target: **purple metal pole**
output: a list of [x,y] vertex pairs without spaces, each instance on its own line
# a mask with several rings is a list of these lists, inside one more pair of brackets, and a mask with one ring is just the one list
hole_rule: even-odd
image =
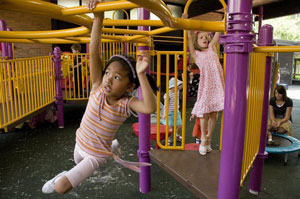
[[[8,57],[8,55],[7,44],[3,42],[1,42],[2,57]],[[6,25],[6,24],[5,20],[0,19],[0,31],[5,31],[7,30]]]
[[123,53],[126,54],[128,54],[128,43],[126,42],[125,41],[124,46]]
[[[260,144],[259,151],[250,174],[249,192],[253,194],[258,195],[261,190],[261,186],[263,169],[264,161],[267,157],[267,153],[265,151],[266,140],[267,124],[268,117],[269,97],[270,82],[271,70],[271,65],[272,61],[270,56],[266,56],[265,71],[264,94],[263,102],[262,119],[261,127]],[[269,25],[265,25],[260,29],[259,36],[259,46],[272,46],[273,44],[273,27]]]
[[[150,115],[148,114],[138,114],[139,124],[139,146],[138,153],[139,161],[141,162],[145,162],[150,163],[150,157],[149,153],[150,149]],[[140,182],[140,192],[145,193],[147,193],[151,191],[151,167],[143,167],[142,166],[141,171],[139,178]],[[147,10],[143,8],[138,8],[138,19],[141,20],[149,20],[150,18],[150,12]],[[148,46],[138,46],[138,50],[148,50],[151,48]],[[147,26],[140,26],[139,25],[138,30],[145,30],[149,31],[149,27]],[[142,91],[139,87],[138,94],[139,99],[142,99]],[[148,74],[149,72],[149,68],[147,72]]]
[[61,58],[61,51],[59,47],[55,47],[53,52],[54,56],[55,70],[55,74],[56,92],[56,100],[58,116],[58,127],[60,128],[64,128],[64,121],[63,104],[62,85],[61,87],[62,83]]
[[247,106],[247,97],[248,75],[250,58],[249,54],[252,50],[252,45],[255,34],[249,34],[252,30],[253,24],[251,11],[252,5],[252,0],[228,0],[228,19],[226,28],[228,35],[223,35],[220,39],[220,43],[225,43],[224,51],[227,53],[226,70],[225,95],[223,129],[219,179],[218,192],[218,199],[238,199],[239,195],[241,171],[242,165],[244,141]]
[[262,25],[263,15],[263,6],[259,6],[259,20],[258,31],[259,33]]
[[89,51],[89,43],[86,43],[86,52],[88,55]]
[[[12,43],[7,43],[8,58],[9,59],[13,59],[13,54]],[[11,28],[7,28],[7,31],[11,31],[12,29]]]

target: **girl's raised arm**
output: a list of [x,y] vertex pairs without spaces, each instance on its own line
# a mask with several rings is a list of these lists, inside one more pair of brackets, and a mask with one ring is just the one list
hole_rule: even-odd
[[[195,60],[196,57],[194,44],[193,42],[193,38],[192,31],[190,30],[187,31],[188,35],[188,44],[189,50],[193,59]],[[187,14],[183,13],[182,16],[183,19],[187,19]]]
[[[91,35],[90,44],[90,56],[91,54],[90,61],[90,75],[92,83],[92,91],[99,87],[102,81],[103,66],[100,54],[100,45],[102,29],[104,14],[103,12],[97,12],[99,13],[94,13],[94,18]],[[90,10],[92,10],[96,7],[97,3],[101,3],[105,1],[102,0],[90,0],[87,6]]]
[[149,54],[142,52],[142,55],[137,57],[136,69],[141,88],[142,92],[143,99],[139,100],[135,98],[132,101],[131,99],[130,108],[136,112],[140,113],[149,114],[154,113],[156,109],[156,100],[153,92],[145,73],[150,64],[150,62],[151,58]]
[[209,44],[209,46],[214,47],[215,47],[215,46],[218,42],[220,36],[220,32],[217,32],[215,33],[213,38]]

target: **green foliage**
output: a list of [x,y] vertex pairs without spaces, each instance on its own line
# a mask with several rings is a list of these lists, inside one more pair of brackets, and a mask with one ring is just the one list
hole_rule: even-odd
[[300,14],[294,14],[296,15],[292,15],[276,18],[267,20],[263,20],[263,25],[265,24],[269,24],[273,26],[274,30],[274,39],[288,40],[291,41],[299,42],[300,40]]

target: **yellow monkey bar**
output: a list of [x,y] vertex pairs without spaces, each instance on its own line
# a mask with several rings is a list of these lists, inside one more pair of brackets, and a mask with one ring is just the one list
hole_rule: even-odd
[[87,34],[90,32],[89,29],[88,29],[84,27],[80,27],[78,28],[66,29],[62,30],[42,31],[1,31],[0,33],[0,37],[3,38],[22,39],[31,39],[50,38],[64,37],[71,36],[77,36]]
[[[112,10],[127,9],[138,8],[139,6],[133,3],[126,1],[120,0],[122,1],[106,2],[102,3],[97,5],[95,9],[94,8],[94,12],[110,11]],[[80,7],[76,7],[66,8],[62,9],[62,14],[65,15],[73,15],[82,14],[90,12],[90,10],[85,6],[78,6]]]
[[[42,39],[1,39],[0,37],[0,42],[22,43],[37,43],[54,44],[52,43],[59,44],[64,44],[83,43],[88,43],[90,42],[90,38],[88,37],[76,37],[74,38],[69,38],[63,39],[58,38]],[[124,42],[140,43],[144,43],[148,44],[149,41],[150,43],[150,38],[146,37],[148,38],[144,38],[133,40],[124,40]],[[102,42],[115,42],[118,40],[108,39],[102,39]]]
[[[5,31],[0,31],[0,38],[2,42],[8,42],[41,43],[69,43],[73,41],[83,42],[87,39],[76,39],[74,38],[70,40],[64,38],[68,37],[85,35],[91,31],[89,29],[92,25],[92,19],[85,15],[68,16],[64,14],[78,14],[92,12],[84,6],[73,8],[65,8],[48,2],[37,0],[2,0],[1,9],[31,13],[66,21],[84,26],[86,26],[77,28],[61,30],[43,31],[10,31],[9,33]],[[171,31],[175,29],[197,29],[211,31],[221,31],[225,29],[225,24],[222,22],[213,22],[188,19],[175,18],[172,16],[170,11],[164,3],[160,0],[144,1],[134,1],[132,3],[125,1],[121,1],[102,3],[97,6],[94,11],[102,11],[118,9],[124,9],[135,8],[139,6],[142,6],[154,13],[161,18],[162,21],[158,20],[104,20],[103,25],[106,26],[162,26],[166,25],[171,27],[165,27],[148,32],[135,30],[110,29],[106,28],[103,32],[110,33],[127,34],[150,35],[158,34]],[[135,41],[143,36],[134,36],[132,37],[126,37],[126,39],[122,39],[122,41]],[[146,43],[144,40],[140,43]]]
[[261,46],[257,47],[253,47],[253,51],[259,53],[265,53],[282,52],[300,52],[300,46]]
[[113,28],[115,29],[109,28],[102,28],[102,32],[105,33],[109,33],[124,34],[140,35],[149,35],[149,32],[147,31],[136,30],[126,29],[121,29]]
[[1,9],[11,11],[16,11],[26,13],[35,14],[65,21],[87,27],[87,28],[91,28],[92,26],[93,21],[90,17],[86,15],[66,16],[62,15],[62,10],[64,7],[51,3],[45,1],[37,0],[1,0]]

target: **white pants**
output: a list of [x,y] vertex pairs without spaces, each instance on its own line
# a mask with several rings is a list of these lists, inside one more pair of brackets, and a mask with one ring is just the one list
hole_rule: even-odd
[[73,189],[77,186],[83,181],[89,177],[94,171],[98,169],[100,165],[105,163],[106,162],[106,158],[96,158],[90,155],[85,152],[76,144],[75,146],[74,153],[74,160],[76,164],[77,165],[70,170],[64,175],[68,178],[68,179],[72,185]]

